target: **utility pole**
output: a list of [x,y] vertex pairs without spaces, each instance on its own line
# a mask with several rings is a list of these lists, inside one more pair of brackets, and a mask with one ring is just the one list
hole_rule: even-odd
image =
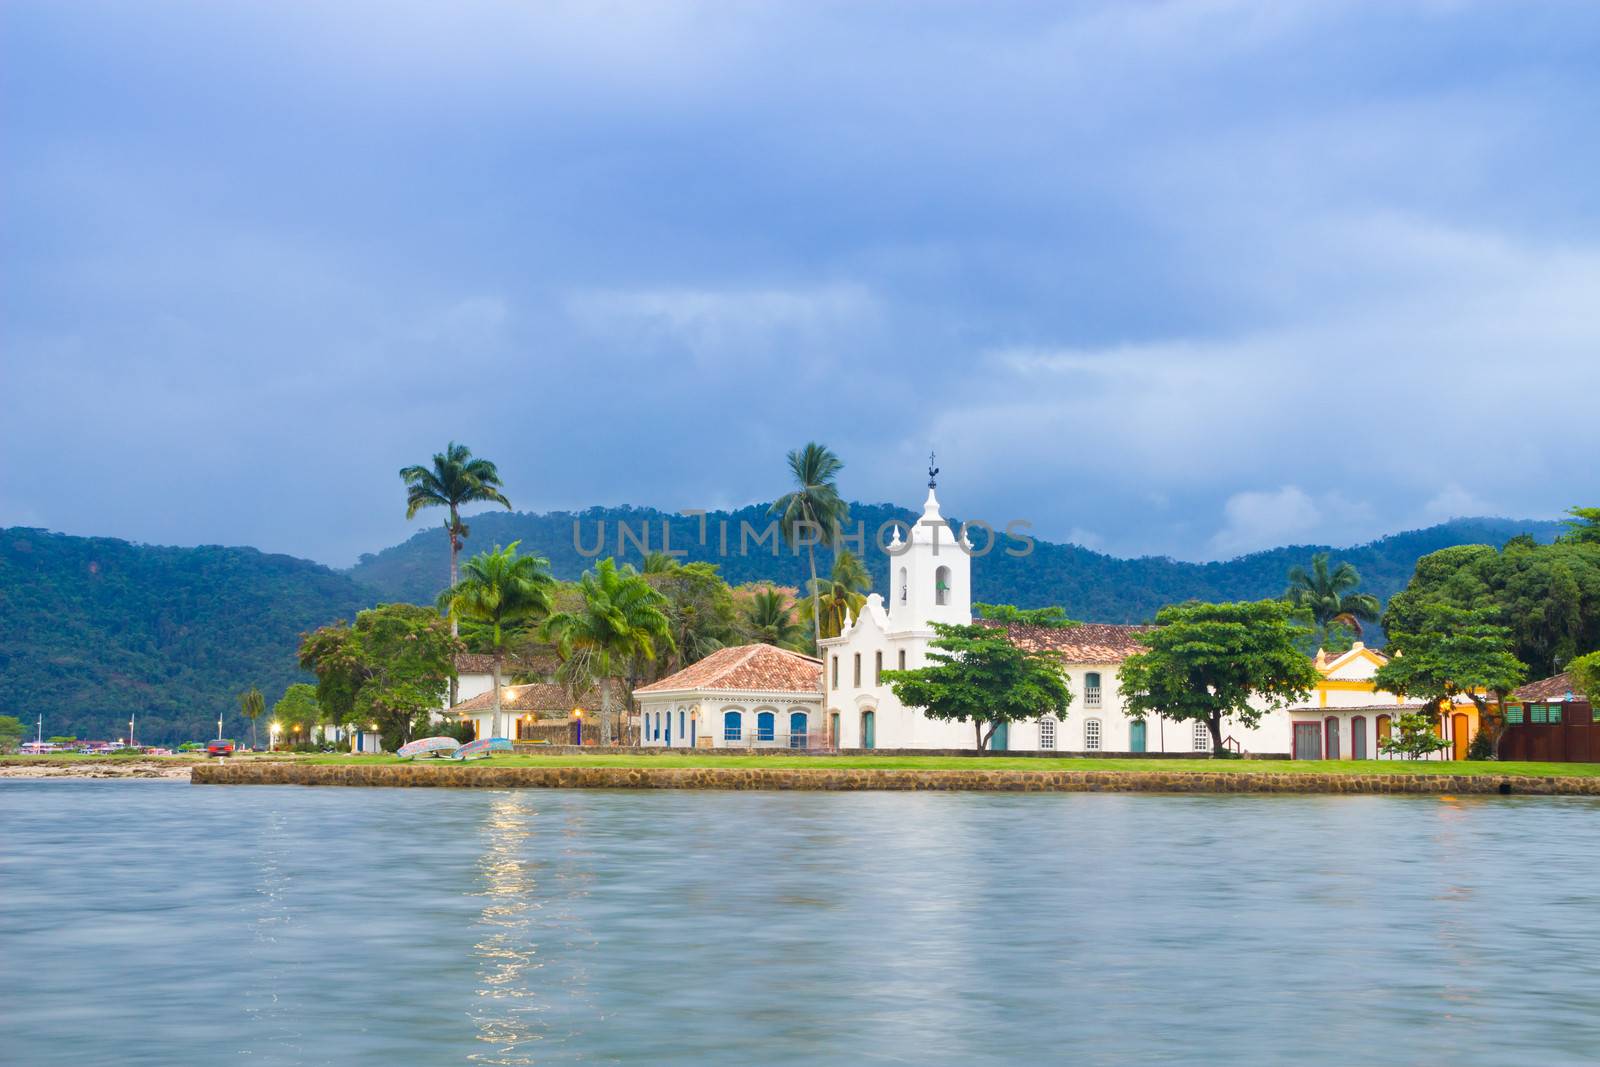
[[135,714],[130,711],[129,730],[129,735],[128,746],[131,748],[135,746],[134,735],[135,737]]
[[36,743],[36,751],[42,748],[42,711],[38,716],[37,724]]

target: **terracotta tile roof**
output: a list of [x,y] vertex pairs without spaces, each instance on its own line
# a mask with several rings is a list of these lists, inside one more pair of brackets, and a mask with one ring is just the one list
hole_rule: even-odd
[[668,677],[635,690],[635,695],[690,690],[718,690],[821,693],[822,664],[820,660],[765,644],[751,644],[721,649]]
[[1571,691],[1575,699],[1586,699],[1571,673],[1564,672],[1545,679],[1529,683],[1514,690],[1512,696],[1521,700],[1532,701],[1561,700]]
[[1117,663],[1138,652],[1145,651],[1145,646],[1136,640],[1138,635],[1153,630],[1154,626],[1095,623],[1082,623],[1075,626],[1063,628],[1021,624],[1010,624],[1005,627],[1013,643],[1032,651],[1055,651],[1067,662],[1095,663]]
[[[574,705],[564,686],[552,683],[535,683],[523,685],[502,686],[502,710],[520,713],[567,713]],[[450,710],[456,714],[469,714],[493,710],[493,695],[492,690],[454,705]]]

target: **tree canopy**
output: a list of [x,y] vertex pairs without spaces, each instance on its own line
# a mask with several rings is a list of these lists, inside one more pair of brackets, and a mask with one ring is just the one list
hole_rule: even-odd
[[272,722],[287,736],[299,735],[309,737],[312,730],[326,721],[326,717],[317,699],[317,686],[305,683],[296,683],[288,687],[281,698],[272,707]]
[[1600,650],[1574,659],[1567,665],[1573,676],[1576,690],[1583,693],[1594,706],[1600,706]]
[[1527,667],[1513,654],[1511,630],[1493,622],[1489,611],[1461,608],[1449,603],[1426,603],[1414,619],[1417,628],[1390,632],[1390,661],[1378,669],[1373,682],[1381,689],[1436,705],[1464,695],[1473,701],[1479,712],[1480,728],[1488,732],[1496,748],[1504,729],[1504,718],[1495,711],[1510,691],[1527,679]]
[[561,672],[563,679],[576,690],[597,682],[601,695],[600,741],[609,742],[617,725],[612,705],[614,680],[628,672],[636,661],[651,661],[674,648],[666,597],[630,566],[617,567],[615,560],[607,557],[582,576],[578,584],[579,602],[573,609],[553,612],[545,626],[563,662]]
[[450,634],[448,624],[434,609],[405,604],[391,604],[359,612],[353,625],[338,622],[303,636],[299,657],[301,666],[317,675],[317,702],[333,723],[377,724],[387,748],[394,749],[428,727],[432,713],[442,706],[454,673],[454,656],[462,649],[459,641]]
[[841,530],[849,517],[848,506],[838,493],[836,479],[844,464],[829,448],[817,442],[812,442],[788,453],[786,459],[794,487],[771,505],[770,513],[779,517],[782,540],[794,547],[804,543],[807,549],[812,607],[813,635],[821,635],[822,629],[815,551],[818,545],[837,549]]
[[1057,606],[1027,609],[1007,604],[973,603],[973,610],[980,618],[1005,624],[1028,625],[1062,629],[1080,625],[1078,621],[1071,619],[1064,608]]
[[0,715],[0,752],[11,752],[19,745],[24,734],[24,726],[17,717],[8,715]]
[[1265,713],[1308,698],[1320,677],[1300,646],[1306,630],[1294,620],[1296,609],[1283,600],[1222,603],[1192,602],[1165,607],[1156,614],[1157,628],[1138,637],[1148,650],[1129,657],[1121,667],[1120,682],[1129,715],[1140,719],[1152,713],[1177,721],[1199,721],[1208,724],[1215,753],[1223,753],[1222,719],[1233,719],[1250,728],[1258,724]]
[[932,624],[936,636],[930,641],[929,665],[913,669],[884,671],[882,677],[902,704],[922,708],[929,718],[973,723],[977,750],[985,750],[999,725],[1006,723],[1039,719],[1046,716],[1064,717],[1073,698],[1061,661],[1055,653],[1026,650],[1011,642],[1003,629],[981,624]]
[[1600,648],[1600,541],[1570,535],[1551,545],[1510,542],[1500,551],[1485,545],[1457,546],[1419,558],[1409,585],[1390,599],[1382,622],[1389,633],[1421,633],[1428,625],[1428,611],[1437,604],[1483,614],[1487,620],[1511,631],[1511,653],[1537,678],[1557,673],[1574,657]]
[[1330,567],[1328,553],[1315,553],[1310,569],[1297,565],[1289,569],[1285,599],[1294,606],[1308,613],[1313,623],[1315,644],[1333,651],[1342,651],[1350,645],[1345,633],[1353,633],[1357,639],[1363,635],[1363,624],[1377,623],[1382,607],[1377,597],[1357,590],[1362,581],[1357,567],[1346,561]]

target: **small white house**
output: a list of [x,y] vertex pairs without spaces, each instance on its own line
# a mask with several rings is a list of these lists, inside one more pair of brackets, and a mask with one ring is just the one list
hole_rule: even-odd
[[634,691],[639,710],[635,741],[643,747],[786,748],[819,748],[827,745],[822,718],[821,662],[815,658],[762,643],[721,649],[670,676]]

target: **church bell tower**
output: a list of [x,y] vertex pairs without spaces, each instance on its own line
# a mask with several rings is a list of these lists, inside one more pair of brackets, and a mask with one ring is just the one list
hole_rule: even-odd
[[926,629],[929,623],[965,624],[971,622],[970,543],[959,538],[942,516],[936,493],[937,468],[930,453],[928,491],[922,514],[912,527],[908,538],[902,539],[898,527],[888,548],[890,572],[888,615],[894,630]]

